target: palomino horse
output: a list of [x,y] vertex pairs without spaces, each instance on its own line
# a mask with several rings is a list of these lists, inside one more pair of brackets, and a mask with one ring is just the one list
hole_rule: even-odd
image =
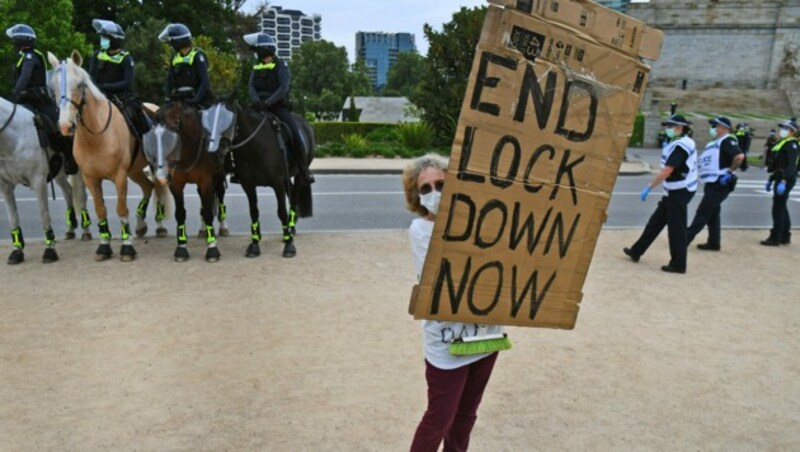
[[224,225],[224,205],[222,201],[225,193],[224,172],[220,159],[209,153],[204,143],[205,139],[198,110],[181,100],[173,100],[157,111],[153,127],[144,137],[145,152],[153,170],[157,183],[168,185],[175,202],[175,215],[177,223],[177,240],[178,244],[174,253],[174,258],[178,263],[190,259],[187,247],[188,237],[186,231],[186,214],[183,190],[188,182],[196,184],[202,207],[201,214],[205,229],[207,248],[205,258],[207,262],[217,262],[221,255],[218,248],[213,224],[215,200],[220,201],[220,231]]
[[156,215],[158,237],[166,236],[166,229],[162,223],[166,215],[166,206],[169,199],[164,189],[156,186],[143,172],[147,162],[134,135],[131,131],[122,113],[92,82],[87,72],[81,68],[82,58],[78,52],[73,52],[71,58],[60,62],[48,52],[48,60],[55,69],[49,82],[51,91],[59,102],[60,107],[59,126],[63,135],[74,134],[73,154],[84,180],[92,195],[99,224],[101,242],[96,251],[96,260],[101,261],[109,259],[113,253],[110,245],[111,235],[108,224],[107,213],[103,196],[102,181],[108,179],[114,183],[117,195],[116,210],[121,222],[122,247],[120,252],[122,261],[132,261],[136,255],[128,223],[129,211],[127,205],[128,177],[141,187],[144,196],[137,209],[136,236],[143,237],[147,231],[145,215],[154,187],[157,200]]
[[[42,262],[49,263],[59,260],[55,247],[55,235],[52,229],[47,196],[47,185],[49,172],[48,157],[54,150],[41,148],[34,120],[34,114],[27,109],[0,98],[0,187],[6,205],[14,249],[8,259],[8,264],[18,264],[24,261],[24,238],[20,225],[14,190],[17,185],[23,185],[32,189],[37,197],[42,225],[45,232],[45,249]],[[67,205],[67,240],[75,237],[74,231],[77,226],[74,201],[78,198],[81,202],[81,214],[83,222],[83,239],[92,239],[88,229],[90,224],[88,213],[85,208],[86,198],[85,191],[79,177],[74,178],[72,186],[62,168],[54,179],[63,192]]]
[[[260,255],[259,243],[262,237],[260,228],[258,202],[256,187],[261,186],[270,187],[274,190],[277,202],[277,213],[283,228],[283,257],[293,257],[297,254],[294,240],[296,217],[310,217],[312,213],[311,185],[297,176],[299,171],[293,160],[289,163],[280,148],[276,131],[276,117],[270,114],[260,113],[244,108],[237,102],[228,101],[212,106],[207,112],[210,117],[221,118],[220,125],[212,123],[209,128],[209,142],[213,145],[229,146],[232,152],[235,176],[239,179],[248,200],[251,219],[251,242],[246,251],[246,257],[255,257]],[[302,148],[306,151],[309,164],[313,159],[315,144],[315,137],[313,129],[303,118],[294,115],[304,141]],[[234,139],[226,142],[231,129],[235,131]],[[291,207],[287,213],[286,198],[288,194]],[[229,116],[236,118],[231,121],[224,121]]]

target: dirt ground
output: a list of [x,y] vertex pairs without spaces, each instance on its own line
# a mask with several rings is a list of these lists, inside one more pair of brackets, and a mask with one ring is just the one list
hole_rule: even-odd
[[[230,451],[406,451],[426,401],[420,325],[405,313],[414,273],[405,231],[391,232],[299,235],[295,260],[281,259],[277,236],[268,235],[260,259],[243,258],[247,236],[221,238],[222,262],[205,264],[201,240],[191,240],[192,259],[183,265],[172,262],[174,238],[137,241],[138,261],[94,263],[94,244],[59,241],[60,263],[40,264],[41,244],[29,244],[25,264],[0,268],[0,451],[55,450]],[[474,451],[586,450],[800,450],[800,244],[775,249],[758,246],[764,231],[724,231],[722,253],[689,252],[690,275],[664,274],[658,268],[668,260],[665,233],[638,265],[631,262],[620,252],[640,231],[603,231],[587,282],[581,314],[575,331],[509,328],[515,347],[501,355],[481,406],[471,445]],[[9,243],[2,243],[0,256],[8,256]]]

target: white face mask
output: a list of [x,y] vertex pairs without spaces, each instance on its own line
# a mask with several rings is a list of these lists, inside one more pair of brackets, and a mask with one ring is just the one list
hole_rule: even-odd
[[709,134],[711,138],[717,138],[718,134],[718,132],[716,128],[713,127],[709,129]]
[[436,214],[438,210],[439,204],[441,197],[441,193],[435,190],[431,191],[431,192],[424,195],[420,195],[420,204],[427,209],[429,213]]
[[784,128],[780,129],[779,134],[780,138],[784,139],[788,137],[789,135],[789,131],[786,129],[782,129]]

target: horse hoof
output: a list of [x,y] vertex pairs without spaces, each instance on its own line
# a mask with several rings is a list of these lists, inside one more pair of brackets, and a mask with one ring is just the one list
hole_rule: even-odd
[[220,228],[218,232],[218,236],[222,237],[226,237],[230,235],[229,229],[227,228]]
[[156,231],[156,237],[160,238],[164,238],[168,236],[168,233],[167,229],[163,227],[159,227]]
[[282,254],[284,258],[292,258],[296,256],[296,249],[293,243],[286,243],[284,247],[283,254]]
[[122,262],[129,262],[133,261],[136,257],[137,253],[132,245],[122,245],[120,253],[120,258]]
[[43,255],[42,260],[43,263],[47,264],[56,262],[59,260],[59,256],[54,248],[46,248]]
[[244,255],[248,258],[254,258],[260,256],[261,253],[259,244],[257,243],[251,243],[248,247],[246,251],[246,255]]
[[135,232],[135,234],[137,238],[141,238],[145,236],[148,231],[148,228],[146,224],[142,229],[137,229]]
[[189,255],[188,250],[184,247],[178,246],[175,251],[174,256],[175,261],[178,262],[185,262],[189,259]]
[[84,232],[81,237],[81,240],[84,241],[90,241],[92,240],[92,236],[90,232]]
[[113,253],[110,244],[100,244],[96,250],[95,259],[98,262],[106,261],[112,257]]
[[76,235],[74,231],[68,231],[65,233],[64,240],[72,240],[76,238]]
[[16,265],[22,263],[24,260],[24,253],[23,251],[19,249],[15,249],[9,256],[7,263],[10,265]]
[[206,252],[205,260],[210,263],[214,263],[219,261],[221,256],[221,254],[218,248],[217,247],[207,248],[207,254]]

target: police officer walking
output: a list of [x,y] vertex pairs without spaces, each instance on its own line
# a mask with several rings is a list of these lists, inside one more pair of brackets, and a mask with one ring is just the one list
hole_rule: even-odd
[[133,91],[133,85],[135,73],[135,65],[133,57],[127,51],[122,49],[124,42],[125,34],[121,26],[111,21],[96,19],[92,23],[93,27],[100,36],[100,49],[94,53],[90,61],[89,73],[93,81],[106,96],[112,99],[129,119],[135,128],[136,135],[140,137],[149,130],[149,123],[143,112],[141,103]]
[[681,115],[674,115],[661,124],[666,127],[665,131],[671,141],[662,151],[661,162],[662,170],[645,186],[640,195],[640,200],[645,201],[651,190],[663,182],[666,194],[659,202],[657,208],[650,218],[641,236],[630,248],[623,248],[624,253],[630,257],[632,261],[637,262],[663,229],[667,225],[671,259],[669,264],[661,267],[662,271],[673,273],[685,273],[687,265],[687,207],[697,188],[697,155],[694,141],[689,137],[691,131],[689,122]]
[[711,127],[709,131],[712,141],[708,143],[699,160],[699,177],[704,183],[704,193],[693,220],[688,229],[687,239],[690,244],[697,234],[707,225],[709,230],[707,243],[698,244],[697,248],[702,250],[719,251],[721,247],[721,232],[720,215],[722,202],[728,197],[735,179],[733,173],[745,159],[745,155],[739,147],[736,137],[730,134],[732,125],[730,120],[725,117],[717,117],[709,121]]
[[[210,81],[208,74],[208,59],[201,49],[192,47],[192,36],[189,28],[180,23],[173,23],[166,26],[159,36],[160,40],[169,44],[175,52],[170,61],[167,78],[165,85],[165,93],[168,100],[179,99],[197,106],[201,110],[207,108],[211,105],[213,97],[211,92]],[[192,88],[194,94],[187,98],[183,97],[188,95],[181,92],[183,88]]]
[[794,118],[779,125],[779,134],[780,140],[771,150],[771,165],[766,169],[771,173],[765,188],[767,192],[773,191],[773,197],[772,214],[773,226],[767,239],[759,242],[763,245],[768,246],[788,245],[791,241],[791,223],[787,206],[789,195],[796,182],[797,176],[797,164],[800,153],[800,146],[797,138],[800,127]]
[[745,158],[740,167],[741,171],[747,171],[748,167],[747,158],[752,140],[752,135],[749,127],[747,123],[739,123],[736,127],[736,137],[738,141],[739,148],[741,149],[744,154]]
[[[17,24],[5,30],[18,51],[19,57],[13,72],[14,80],[11,101],[15,103],[23,104],[33,111],[48,118],[43,125],[46,132],[51,146],[60,153],[65,154],[65,171],[69,174],[76,174],[77,166],[72,157],[70,141],[61,135],[57,128],[59,114],[56,104],[47,92],[46,83],[47,60],[43,54],[35,48],[36,40],[36,34],[33,28],[25,24]],[[59,156],[51,156],[50,167],[51,173],[55,173],[60,166]]]
[[294,116],[291,111],[290,93],[291,85],[291,73],[285,61],[276,55],[277,45],[273,37],[265,33],[252,33],[242,37],[255,53],[257,62],[253,67],[248,85],[249,95],[255,109],[269,111],[280,119],[290,130],[292,138],[291,154],[305,180],[310,183],[314,182],[314,178],[308,168],[306,144],[298,129]]

